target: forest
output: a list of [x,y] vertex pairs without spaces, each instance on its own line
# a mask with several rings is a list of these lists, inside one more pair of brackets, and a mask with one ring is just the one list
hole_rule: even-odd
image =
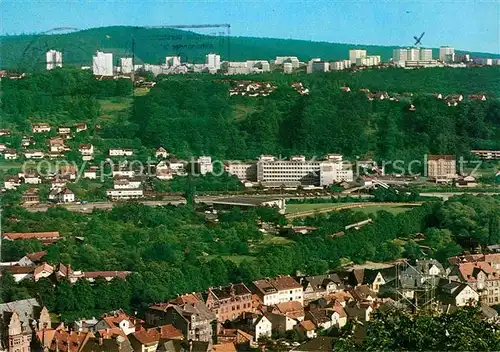
[[[102,282],[92,285],[82,282],[76,285],[59,284],[54,288],[45,279],[35,283],[22,282],[18,286],[8,274],[1,278],[2,300],[7,301],[39,293],[50,304],[49,309],[69,318],[99,314],[105,309],[124,308],[144,309],[149,302],[162,301],[181,293],[204,290],[209,287],[240,281],[247,282],[264,277],[271,277],[281,274],[294,274],[298,270],[306,274],[322,274],[346,262],[387,261],[402,257],[414,259],[430,256],[442,261],[478,244],[483,245],[500,242],[500,199],[486,196],[462,196],[453,198],[446,202],[432,201],[396,215],[383,211],[371,216],[373,223],[358,230],[346,230],[344,237],[329,236],[343,230],[345,226],[368,218],[367,214],[350,210],[314,216],[294,223],[315,226],[317,230],[307,235],[283,235],[263,234],[260,230],[259,220],[281,226],[287,221],[272,208],[259,208],[248,210],[233,209],[219,215],[219,223],[205,219],[204,208],[166,206],[153,208],[134,203],[118,205],[110,211],[95,210],[92,214],[73,213],[61,208],[53,208],[44,213],[31,213],[19,208],[5,208],[3,231],[59,231],[65,239],[43,249],[38,241],[3,241],[2,260],[16,260],[27,253],[44,249],[49,252],[44,259],[51,264],[70,264],[76,270],[127,270],[135,273],[125,281],[115,279],[110,286]],[[421,231],[426,235],[423,241],[414,236]],[[420,245],[430,246],[430,251],[422,252]],[[84,237],[83,242],[75,237]],[[74,302],[89,302],[80,305]]]

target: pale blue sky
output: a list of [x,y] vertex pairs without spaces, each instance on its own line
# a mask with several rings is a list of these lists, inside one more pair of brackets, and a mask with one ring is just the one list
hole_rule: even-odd
[[329,0],[276,1],[210,0],[201,1],[133,0],[108,1],[104,0],[1,0],[1,34],[42,32],[57,27],[68,26],[82,29],[113,25],[152,25],[226,23],[231,24],[231,34],[237,36],[274,37],[360,44],[397,45],[412,45],[412,36],[426,31],[422,44],[428,47],[447,45],[464,50],[500,53],[500,0],[377,0]]

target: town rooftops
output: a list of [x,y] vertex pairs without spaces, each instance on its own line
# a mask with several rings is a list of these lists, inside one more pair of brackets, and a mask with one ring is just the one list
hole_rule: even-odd
[[300,323],[299,325],[306,331],[314,331],[316,328],[315,324],[310,320],[305,320],[301,322]]
[[181,331],[180,331],[172,325],[170,324],[165,324],[167,325],[163,325],[156,328],[160,334],[160,338],[163,339],[183,339],[183,335]]
[[247,295],[251,295],[251,291],[248,289],[244,283],[239,283],[235,284],[231,284],[226,286],[220,287],[209,288],[209,292],[215,296],[219,300],[233,297],[233,295],[236,296]]
[[294,289],[299,288],[303,288],[296,280],[289,276],[280,276],[273,279],[268,279],[258,280],[253,282],[254,285],[261,293],[266,294],[273,293],[279,291]]
[[304,309],[301,303],[296,301],[288,301],[290,302],[285,302],[277,304],[276,303],[276,307],[273,311],[273,313],[276,313],[281,314],[293,319],[297,319],[304,316]]
[[87,278],[96,278],[103,277],[101,278],[112,277],[117,277],[124,280],[127,276],[131,274],[131,272],[127,271],[96,271],[92,272],[84,272],[84,277]]

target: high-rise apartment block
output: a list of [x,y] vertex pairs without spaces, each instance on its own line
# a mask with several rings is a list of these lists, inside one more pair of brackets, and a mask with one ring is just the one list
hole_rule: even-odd
[[439,48],[439,60],[444,63],[453,63],[455,60],[455,55],[454,48],[445,46]]
[[113,76],[113,53],[106,53],[97,51],[95,56],[93,56],[93,74],[99,76]]
[[46,68],[47,70],[51,70],[55,68],[56,67],[62,67],[62,52],[54,50],[48,50],[46,54]]

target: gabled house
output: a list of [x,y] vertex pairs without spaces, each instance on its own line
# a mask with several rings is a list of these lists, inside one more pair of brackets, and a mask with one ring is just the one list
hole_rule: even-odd
[[169,155],[168,151],[164,148],[163,147],[159,147],[155,152],[155,157],[158,158],[167,158]]
[[34,268],[32,267],[22,266],[14,265],[16,266],[11,266],[1,267],[1,270],[4,271],[9,272],[13,277],[15,282],[19,282],[23,280],[30,279],[34,278],[33,277]]
[[69,127],[63,126],[59,126],[57,132],[61,137],[63,137],[67,139],[70,137],[71,132],[71,128]]
[[273,307],[272,306],[271,312],[275,314],[280,314],[299,321],[304,321],[305,315],[304,308],[300,302],[294,301],[288,301],[290,302],[285,302],[277,304]]
[[109,156],[132,156],[133,154],[133,150],[124,148],[110,148],[109,151]]
[[0,136],[9,136],[11,133],[12,132],[8,129],[0,129]]
[[33,274],[33,278],[35,282],[36,282],[42,278],[47,277],[48,277],[53,274],[55,268],[47,263],[43,263],[35,268]]
[[479,300],[480,297],[478,293],[467,284],[455,281],[447,280],[441,280],[439,287],[440,295],[440,302],[447,304],[452,304],[458,307],[476,304]]
[[[142,325],[143,321],[134,317],[130,316],[120,309],[120,310],[115,311],[105,314],[94,327],[93,330],[97,332],[97,331],[109,329],[118,328],[122,331],[125,336],[130,335],[136,331],[136,327],[140,327]],[[156,330],[156,332],[159,337],[159,334]]]
[[303,288],[304,301],[309,301],[318,299],[325,296],[343,289],[344,286],[338,274],[328,274],[326,275],[322,275],[312,276],[300,278],[300,282]]
[[296,325],[295,329],[302,332],[307,338],[312,339],[317,337],[316,328],[315,324],[310,320],[305,320]]
[[377,293],[371,290],[369,286],[367,285],[360,285],[349,291],[354,299],[359,302],[366,302],[364,301],[373,302],[377,297]]
[[77,172],[76,167],[69,165],[61,165],[58,172],[59,177],[65,178],[71,180],[76,180]]
[[159,344],[160,336],[159,332],[155,329],[149,329],[147,330],[142,330],[134,332],[129,336],[129,340],[135,352],[155,352],[157,349]]
[[40,176],[36,170],[27,170],[18,174],[18,177],[22,179],[24,183],[29,184],[35,184],[33,185],[39,184],[43,181],[42,180]]
[[92,166],[85,170],[84,171],[83,178],[94,179],[98,178],[97,177],[97,173],[98,167],[96,166]]
[[64,140],[63,138],[59,137],[54,137],[49,139],[49,151],[53,153],[60,153],[69,150],[69,148],[65,145]]
[[40,198],[38,194],[38,189],[36,188],[31,188],[27,190],[21,195],[21,203],[24,205],[34,205],[40,203]]
[[367,303],[349,302],[344,309],[347,315],[347,320],[353,320],[357,321],[364,322],[370,321],[373,310],[372,306]]

